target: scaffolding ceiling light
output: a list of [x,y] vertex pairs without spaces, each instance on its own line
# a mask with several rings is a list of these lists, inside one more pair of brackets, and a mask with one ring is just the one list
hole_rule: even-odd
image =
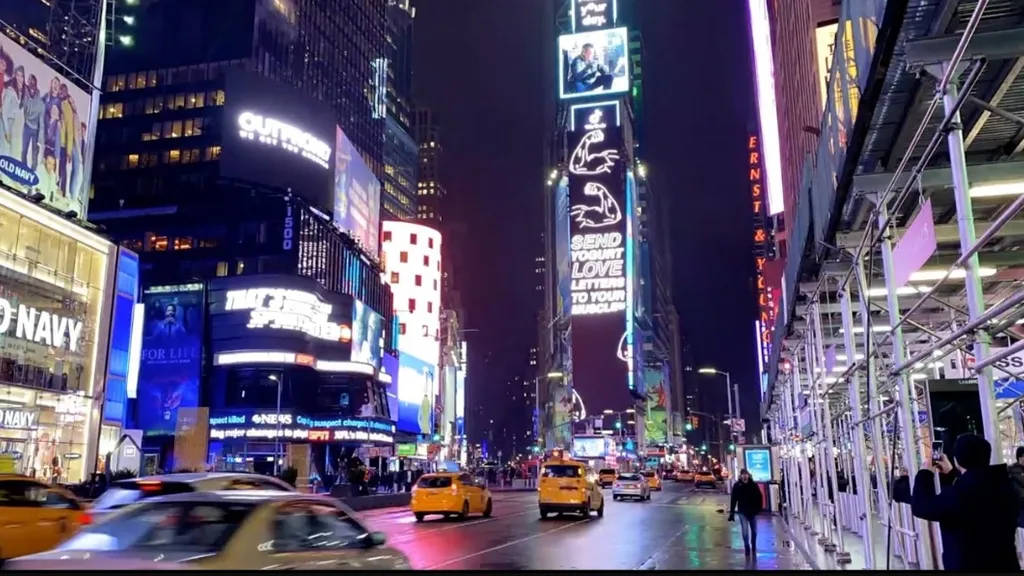
[[1024,194],[1024,181],[1017,181],[1015,182],[1006,182],[972,186],[970,189],[970,197],[975,198],[1017,196]]

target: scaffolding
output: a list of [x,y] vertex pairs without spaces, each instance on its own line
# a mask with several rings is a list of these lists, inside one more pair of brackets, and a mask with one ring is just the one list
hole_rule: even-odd
[[[818,261],[809,283],[806,262],[787,265],[787,281],[798,288],[804,322],[779,314],[777,367],[763,411],[778,452],[789,522],[841,565],[853,562],[851,551],[863,558],[863,569],[942,569],[941,544],[935,524],[913,517],[909,505],[894,502],[895,484],[907,481],[912,491],[915,472],[930,463],[934,438],[929,375],[953,377],[947,357],[959,358],[960,377],[976,378],[981,412],[981,430],[992,446],[992,464],[1015,460],[1012,449],[1024,440],[1019,396],[996,395],[1006,381],[1024,380],[1006,361],[1024,350],[1024,340],[1012,330],[1024,314],[1024,291],[1017,280],[1000,293],[985,278],[979,256],[1024,209],[1024,194],[1019,194],[989,215],[978,235],[966,141],[977,139],[979,114],[965,137],[962,108],[969,102],[993,116],[1016,118],[1024,134],[1024,119],[997,106],[1022,69],[1024,48],[997,46],[991,24],[979,32],[989,4],[988,0],[933,2],[957,10],[965,23],[953,42],[947,34],[942,39],[946,50],[934,49],[898,30],[913,11],[924,12],[923,3],[844,0],[829,79],[830,86],[817,153],[805,168],[805,195],[814,197],[813,207],[797,211],[797,236],[802,225],[814,245],[789,251],[792,257]],[[857,198],[863,204],[852,211],[841,181],[844,164],[864,165],[858,151],[851,150],[850,134],[863,127],[858,121],[859,106],[877,60],[875,52],[889,50],[910,61],[920,54],[916,71],[905,63],[890,67],[884,82],[897,83],[901,73],[936,88],[929,99],[918,102],[923,112],[912,136],[897,143],[905,152],[895,168]],[[943,239],[958,242],[958,255],[931,287],[909,289],[917,301],[907,306],[906,272],[894,254],[901,222],[932,219],[930,197],[935,188],[952,188],[955,231]],[[996,76],[985,51],[1000,51],[1001,58],[1014,58],[995,98],[978,98],[981,83]],[[830,244],[835,220],[858,212],[865,228],[855,241]],[[926,176],[939,156],[948,161],[945,183]],[[1005,339],[1010,344],[993,353],[993,338]],[[951,291],[951,279],[963,279],[963,286]],[[921,315],[925,307],[941,309],[940,313]],[[1023,187],[1024,174],[1014,179]]]

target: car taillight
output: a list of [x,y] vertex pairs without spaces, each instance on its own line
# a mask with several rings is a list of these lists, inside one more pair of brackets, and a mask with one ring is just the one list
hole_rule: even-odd
[[615,488],[620,488],[623,486],[619,483],[617,482],[612,486]]
[[93,523],[93,517],[88,512],[84,512],[80,514],[79,521],[80,525],[85,526],[89,525]]

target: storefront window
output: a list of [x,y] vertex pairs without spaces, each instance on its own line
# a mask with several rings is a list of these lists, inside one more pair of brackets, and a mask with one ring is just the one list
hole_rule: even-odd
[[86,417],[90,400],[83,395],[41,391],[0,384],[0,412],[5,416],[0,422],[0,473],[20,474],[50,482],[78,482],[84,478],[87,435]]

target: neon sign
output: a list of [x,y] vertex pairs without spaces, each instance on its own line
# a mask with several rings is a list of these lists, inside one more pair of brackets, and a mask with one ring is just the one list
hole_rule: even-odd
[[755,275],[759,310],[758,333],[759,352],[762,367],[768,365],[771,354],[771,347],[775,323],[775,307],[773,291],[765,279],[765,265],[769,259],[774,257],[773,240],[768,227],[766,206],[762,175],[762,161],[758,136],[755,134],[748,137],[748,173],[754,217]]
[[351,331],[349,327],[333,323],[329,318],[334,307],[313,293],[298,290],[271,288],[233,290],[226,293],[225,311],[251,311],[248,329],[261,329],[266,328],[299,331],[316,338],[334,341],[347,341],[351,339]]
[[251,140],[255,140],[268,145],[278,147],[301,156],[319,165],[325,169],[329,168],[333,151],[330,145],[311,134],[297,127],[279,120],[247,111],[240,114],[237,119],[237,123],[240,137]]

